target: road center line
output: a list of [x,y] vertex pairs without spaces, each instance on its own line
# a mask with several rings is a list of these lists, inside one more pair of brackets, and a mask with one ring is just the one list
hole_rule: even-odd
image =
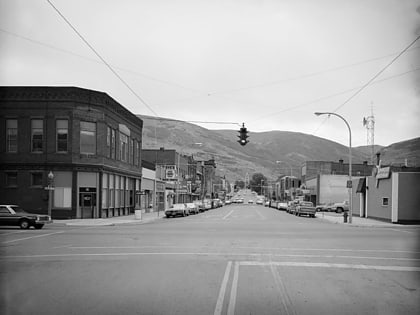
[[273,265],[276,266],[299,267],[315,267],[328,268],[351,269],[378,270],[389,271],[397,271],[416,272],[420,272],[420,267],[400,266],[386,266],[374,265],[352,264],[345,264],[323,263],[317,263],[295,262],[269,262],[247,261],[241,261],[239,265],[248,266],[269,266]]
[[271,264],[270,267],[277,290],[279,294],[281,302],[287,315],[294,314],[295,314],[293,307],[293,305],[287,293],[286,287],[281,278],[277,270],[273,264]]
[[229,301],[227,315],[234,315],[235,311],[236,302],[237,294],[238,283],[239,273],[239,262],[235,262],[234,274],[233,279],[231,290],[230,299]]
[[235,211],[233,210],[231,210],[228,214],[223,217],[222,219],[225,220]]
[[262,220],[266,220],[266,217],[262,215],[258,209],[256,209],[257,214],[259,215]]
[[225,272],[222,282],[217,301],[214,313],[214,315],[221,315],[222,310],[223,306],[224,298],[228,281],[232,264],[232,262],[230,261],[228,261]]
[[66,231],[61,231],[59,232],[52,233],[46,234],[38,235],[24,238],[12,240],[6,241],[1,243],[5,244],[19,241],[31,239],[47,236],[53,235],[56,234],[64,233]]

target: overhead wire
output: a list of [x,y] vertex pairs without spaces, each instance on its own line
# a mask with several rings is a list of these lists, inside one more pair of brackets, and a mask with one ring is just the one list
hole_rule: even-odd
[[158,116],[158,115],[148,103],[135,91],[130,86],[113,68],[96,50],[81,34],[72,24],[60,11],[50,0],[46,0],[50,5],[57,13],[70,27],[79,37],[94,53],[107,67],[131,92],[137,99],[151,111],[154,115]]
[[[237,91],[258,88],[262,88],[267,86],[279,84],[315,76],[352,67],[379,60],[393,56],[398,53],[393,53],[382,56],[361,61],[354,63],[331,68],[294,77],[263,84],[231,90],[223,91],[221,93]],[[136,75],[140,76],[146,79],[179,88],[202,94],[203,95],[176,100],[170,102],[181,102],[187,100],[191,100],[197,97],[210,96],[214,96],[220,98],[219,92],[215,92],[211,93],[188,87],[178,83],[160,79],[129,69],[113,65],[112,66],[113,68]],[[31,38],[0,28],[0,31],[11,36],[28,41],[32,43],[52,49],[84,59],[93,62],[102,64],[102,61],[79,54],[41,41],[35,40]],[[239,101],[229,98],[221,97],[232,102],[243,103],[243,101]],[[408,50],[420,49],[420,45],[416,47],[412,47]]]
[[[286,112],[294,110],[298,108],[304,107],[322,101],[336,97],[340,95],[346,94],[360,88],[361,87],[355,87],[353,88],[352,88],[328,95],[312,100],[299,104],[288,107],[279,111],[273,112],[270,113],[259,117],[251,121],[248,121],[248,123],[257,121],[263,119],[267,117],[271,117]],[[387,77],[380,80],[377,80],[371,84],[377,84],[411,73],[415,72],[420,70],[420,67],[405,71],[406,72],[396,74],[392,76]]]
[[[347,104],[356,96],[360,93],[372,83],[380,75],[388,68],[401,56],[412,46],[416,43],[416,41],[420,39],[420,35],[419,35],[407,46],[396,56],[386,65],[377,73],[369,80],[364,84],[354,93],[348,98],[340,105],[333,110],[333,113],[337,112],[338,110]],[[321,123],[318,127],[312,134],[313,135],[316,133],[327,120],[329,117],[328,115]]]

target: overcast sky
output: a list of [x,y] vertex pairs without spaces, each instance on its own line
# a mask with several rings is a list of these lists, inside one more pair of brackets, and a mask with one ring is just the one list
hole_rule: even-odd
[[342,115],[351,125],[353,146],[367,145],[367,131],[361,122],[373,112],[375,119],[375,144],[386,145],[420,136],[420,39],[362,91],[356,93],[415,40],[420,34],[420,0],[195,0],[188,1],[176,0],[50,0],[57,9],[139,96],[141,101],[110,71],[46,0],[0,0],[0,85],[29,85],[76,86],[105,92],[134,113],[191,121],[218,122],[218,124],[198,124],[209,129],[237,129],[243,121],[251,133],[278,130],[310,134],[348,145],[348,129],[338,117],[315,117],[314,111],[330,111]]

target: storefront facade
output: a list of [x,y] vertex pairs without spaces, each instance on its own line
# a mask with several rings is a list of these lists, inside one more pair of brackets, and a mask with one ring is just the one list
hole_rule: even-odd
[[[53,219],[84,218],[95,218],[125,215],[134,212],[136,201],[135,192],[141,181],[141,160],[142,120],[131,113],[105,93],[72,87],[2,87],[0,91],[0,129],[5,130],[6,138],[0,137],[0,192],[5,203],[16,204],[35,213],[51,213]],[[49,192],[45,187],[53,187]]]

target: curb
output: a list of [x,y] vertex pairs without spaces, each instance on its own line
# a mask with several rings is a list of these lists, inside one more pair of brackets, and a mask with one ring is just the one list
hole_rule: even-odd
[[82,222],[84,221],[78,222],[53,222],[57,225],[66,226],[82,226],[86,227],[103,226],[112,226],[128,224],[137,225],[144,224],[158,220],[162,218],[163,218],[163,216],[161,217],[151,218],[140,220],[118,220],[110,222],[105,221],[99,222]]

